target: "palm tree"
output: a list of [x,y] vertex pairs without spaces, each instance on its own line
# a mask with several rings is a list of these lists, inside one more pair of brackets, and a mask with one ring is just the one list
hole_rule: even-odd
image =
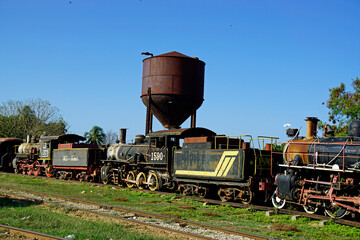
[[102,145],[105,140],[106,135],[105,134],[102,128],[98,126],[94,126],[89,132],[85,132],[84,135],[84,137],[87,139],[86,143],[92,144],[96,144],[100,146]]

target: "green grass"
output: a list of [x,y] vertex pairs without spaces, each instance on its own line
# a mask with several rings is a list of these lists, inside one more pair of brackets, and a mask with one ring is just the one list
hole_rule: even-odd
[[[128,226],[116,224],[110,222],[86,220],[71,216],[65,215],[74,210],[67,207],[64,211],[66,214],[50,211],[42,205],[39,205],[30,201],[22,201],[16,200],[2,196],[0,196],[0,223],[16,227],[23,228],[56,236],[63,237],[71,235],[76,237],[72,239],[127,239],[159,239],[154,237],[130,230]],[[57,206],[53,206],[54,210],[58,207]]]
[[134,191],[127,189],[113,189],[111,185],[103,187],[95,187],[90,184],[80,183],[76,184],[68,182],[51,179],[28,178],[28,177],[0,174],[0,183],[6,185],[63,195],[99,202],[106,204],[116,205],[160,214],[165,214],[171,216],[194,221],[198,221],[217,226],[221,226],[242,231],[278,238],[305,239],[360,239],[360,229],[353,227],[343,226],[330,221],[324,226],[318,226],[319,221],[311,220],[307,218],[301,218],[295,221],[291,221],[291,216],[287,215],[275,215],[270,217],[266,217],[264,212],[258,211],[251,207],[244,209],[234,208],[227,205],[209,205],[203,206],[203,204],[189,199],[177,199],[176,194],[164,195]]

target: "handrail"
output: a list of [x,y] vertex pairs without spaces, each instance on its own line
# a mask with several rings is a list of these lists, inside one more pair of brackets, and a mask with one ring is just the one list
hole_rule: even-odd
[[[300,154],[307,157],[311,156],[313,157],[312,168],[315,169],[318,167],[325,167],[327,166],[332,167],[329,163],[334,161],[337,157],[342,159],[342,167],[341,171],[345,172],[347,168],[345,168],[345,158],[360,159],[360,157],[359,156],[347,155],[345,154],[345,150],[347,146],[360,146],[360,143],[355,143],[351,141],[350,142],[346,141],[338,142],[321,142],[317,141],[315,142],[287,142],[287,145],[293,145],[291,144],[313,146],[313,151],[309,152],[307,150],[301,151],[293,151],[295,152],[288,151],[288,148],[284,148],[283,155],[283,157],[286,156],[286,160],[288,164],[289,167],[290,165],[290,154],[293,155]],[[332,146],[336,145],[343,148],[336,154],[320,154],[317,150],[317,145],[325,145]],[[329,157],[333,158],[330,162],[326,163],[318,163],[318,158],[321,157]]]
[[216,145],[217,138],[226,138],[227,144],[226,149],[229,149],[229,139],[232,138],[238,138],[239,140],[239,149],[241,149],[241,143],[242,137],[249,137],[252,141],[252,136],[250,135],[241,135],[225,136],[226,135],[222,136],[218,135],[220,136],[215,136],[215,149],[217,149],[217,143]]

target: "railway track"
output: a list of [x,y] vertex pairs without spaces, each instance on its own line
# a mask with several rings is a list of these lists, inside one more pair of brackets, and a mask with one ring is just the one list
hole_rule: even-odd
[[0,224],[0,229],[5,229],[10,233],[12,233],[16,235],[25,236],[25,237],[30,239],[45,240],[65,240],[67,239],[63,238],[46,234],[28,230],[14,227]]
[[[310,214],[305,212],[293,210],[285,209],[277,209],[277,214],[281,214],[296,215],[309,218],[309,219],[329,221],[330,220],[339,224],[360,228],[360,222],[343,219],[333,219],[328,216],[316,214]],[[237,208],[248,208],[250,205],[234,202],[223,202],[219,200],[211,199],[207,198],[203,198],[192,196],[184,196],[179,193],[178,197],[183,198],[187,198],[191,199],[195,201],[217,205],[228,205]],[[251,205],[251,207],[257,210],[262,211],[274,211],[274,207],[270,206],[256,205]],[[169,193],[161,191],[152,191],[145,189],[139,189],[135,188],[131,190],[138,191],[144,191],[144,192],[160,194],[165,195],[172,194],[174,193]],[[104,186],[104,184],[98,183],[90,183],[99,186]],[[114,184],[114,188],[120,189],[123,187],[115,186]]]
[[[162,215],[116,206],[75,198],[41,192],[8,186],[0,185],[1,190],[8,189],[16,192],[1,191],[5,194],[13,196],[56,204],[63,205],[64,202],[69,203],[81,204],[81,207],[71,206],[74,209],[99,215],[118,219],[135,224],[137,224],[174,234],[181,237],[181,239],[271,239],[267,237],[243,232],[205,224],[173,217]],[[154,219],[164,222],[171,222],[180,227],[182,230],[173,229],[173,227],[165,227],[154,224]],[[185,227],[196,228],[198,232],[202,232],[202,234],[195,234],[184,231]],[[212,235],[207,236],[207,231],[211,231]],[[51,198],[51,202],[45,199]],[[41,196],[41,198],[35,197],[37,196]],[[117,214],[113,214],[115,210]],[[20,193],[27,193],[25,195]],[[62,200],[59,203],[58,200]],[[121,216],[125,214],[127,216]]]
[[[310,219],[326,221],[330,220],[339,224],[344,225],[360,228],[360,222],[344,219],[333,219],[328,216],[317,214],[309,214],[305,212],[301,211],[292,210],[286,209],[277,209],[277,214],[281,214],[296,215],[309,218]],[[217,205],[228,205],[237,208],[248,208],[249,206],[245,204],[233,202],[223,202],[219,200],[212,199],[206,198],[201,198],[193,196],[184,196],[179,193],[177,197],[184,198],[188,198],[197,201],[210,204]],[[168,195],[172,195],[173,193],[166,192],[162,191],[152,191],[145,189],[131,188],[131,190],[157,194]],[[263,211],[274,211],[274,207],[252,204],[251,207],[256,210]],[[103,186],[109,186],[102,183],[82,182],[102,187]],[[59,180],[62,181],[70,181],[76,183],[80,182],[76,180]],[[116,185],[110,185],[113,187],[119,189],[124,188]],[[43,178],[47,179],[47,176],[37,176],[37,178]],[[35,177],[33,176],[23,175],[26,177]],[[15,174],[13,173],[3,173],[4,174]]]

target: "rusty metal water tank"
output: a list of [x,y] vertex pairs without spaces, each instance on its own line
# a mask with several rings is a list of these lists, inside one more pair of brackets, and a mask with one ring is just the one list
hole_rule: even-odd
[[169,128],[177,128],[202,105],[204,89],[204,71],[205,63],[197,58],[193,58],[174,51],[164,54],[144,59],[143,64],[142,89],[141,96],[143,103],[148,107],[149,99],[148,90],[151,89],[151,111],[164,127]]

